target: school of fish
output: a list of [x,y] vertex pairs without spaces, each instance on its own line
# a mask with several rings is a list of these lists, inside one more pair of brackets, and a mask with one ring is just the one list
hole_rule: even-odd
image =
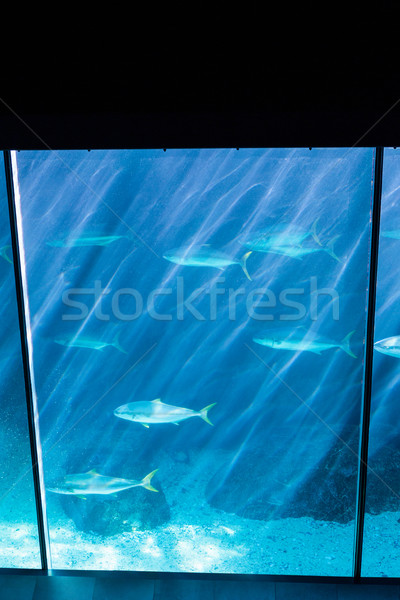
[[[248,280],[252,280],[248,270],[248,259],[254,253],[275,254],[299,260],[316,253],[324,253],[341,263],[334,249],[338,236],[334,236],[324,246],[317,232],[318,218],[309,229],[301,229],[290,223],[276,225],[261,231],[254,232],[241,236],[238,241],[246,251],[236,257],[218,248],[213,248],[210,244],[190,245],[165,251],[162,258],[183,267],[195,267],[223,269],[235,266],[240,267]],[[165,403],[159,398],[152,400],[138,400],[117,406],[113,414],[118,418],[140,424],[146,428],[168,424],[178,424],[196,417],[212,425],[208,413],[217,403],[212,403],[198,410]],[[341,340],[334,340],[317,335],[300,327],[287,330],[280,328],[263,331],[253,336],[252,341],[262,346],[276,350],[292,352],[310,352],[320,356],[322,352],[339,348],[351,357],[357,358],[349,343],[355,331],[350,332]],[[93,469],[85,473],[68,474],[54,486],[48,487],[48,491],[85,498],[89,495],[114,495],[119,492],[133,488],[141,487],[154,492],[159,491],[150,483],[158,468],[139,480],[126,479],[102,475]],[[102,351],[111,346],[120,352],[128,354],[120,342],[120,331],[110,339],[106,340],[77,333],[56,336],[53,342],[66,347]],[[94,247],[107,247],[124,238],[132,239],[128,236],[111,235],[93,234],[71,236],[47,242],[49,246],[57,248]],[[400,335],[376,342],[375,347],[377,351],[400,357]],[[10,246],[5,246],[0,251],[1,256],[9,262],[13,262],[9,255]],[[386,231],[385,236],[400,239],[400,233]]]

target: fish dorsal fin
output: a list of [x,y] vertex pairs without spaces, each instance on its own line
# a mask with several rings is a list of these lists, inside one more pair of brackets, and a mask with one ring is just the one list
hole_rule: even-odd
[[158,399],[154,399],[153,401],[150,402],[155,403],[161,403],[161,398],[156,398]]
[[97,471],[95,470],[97,469],[92,469],[88,471],[87,474],[94,475],[98,475]]

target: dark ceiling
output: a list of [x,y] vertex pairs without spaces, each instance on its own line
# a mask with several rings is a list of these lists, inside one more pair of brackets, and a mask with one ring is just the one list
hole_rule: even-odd
[[23,60],[6,61],[0,83],[0,142],[3,148],[122,147],[233,146],[400,145],[400,74],[396,39],[388,36],[386,42],[377,42],[369,33],[362,37],[340,31],[326,37],[323,30],[317,38],[303,31],[270,40],[275,25],[267,20],[255,31],[248,31],[248,41],[233,35],[228,43],[222,40],[218,48],[207,46],[207,34],[200,45],[190,42],[190,30],[185,42],[174,47],[161,43],[157,47],[142,45],[130,52],[111,51],[107,45],[76,52],[53,53],[50,46],[44,53],[34,49],[25,54]]

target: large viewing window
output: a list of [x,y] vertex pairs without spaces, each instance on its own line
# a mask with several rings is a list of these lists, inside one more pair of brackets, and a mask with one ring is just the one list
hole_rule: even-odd
[[400,242],[400,150],[379,148],[254,148],[119,150],[25,150],[5,153],[0,164],[0,253],[2,369],[0,438],[4,456],[0,476],[0,567],[64,570],[353,577],[360,563],[362,577],[399,577],[400,566],[398,549],[400,452],[397,401],[400,360],[400,322],[396,308],[400,293],[397,247]]
[[40,568],[41,564],[36,516],[36,508],[32,470],[31,452],[28,426],[18,313],[15,283],[12,245],[10,231],[5,173],[3,157],[0,157],[0,278],[1,300],[0,336],[1,342],[0,369],[1,378],[0,397],[1,416],[0,425],[0,442],[2,455],[0,477],[0,568]]
[[398,416],[399,412],[398,402],[400,365],[400,313],[398,309],[400,296],[400,265],[398,260],[400,244],[400,205],[399,198],[400,176],[400,155],[397,149],[386,149],[384,158],[382,201],[375,323],[374,363],[371,414],[371,420],[366,503],[366,512],[362,574],[366,576],[381,577],[398,577],[400,569],[399,544],[397,536],[400,513],[400,489],[398,472],[400,461],[400,444]]
[[37,396],[52,566],[57,569],[105,569],[147,571],[351,576],[353,564],[361,419],[373,188],[374,150],[370,148],[257,149],[21,151],[15,154],[32,340],[33,370]]

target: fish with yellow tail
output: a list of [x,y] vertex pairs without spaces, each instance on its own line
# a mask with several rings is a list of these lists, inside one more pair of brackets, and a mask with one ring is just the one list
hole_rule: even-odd
[[263,252],[270,252],[272,248],[281,248],[296,247],[300,248],[305,240],[312,238],[316,242],[318,246],[323,246],[317,232],[317,224],[319,219],[316,219],[310,229],[303,229],[292,223],[280,223],[271,225],[263,230],[242,234],[239,238],[239,242],[244,246],[254,251]]
[[140,423],[147,428],[151,425],[156,424],[169,423],[178,424],[183,421],[193,417],[199,417],[209,424],[213,425],[208,416],[209,410],[217,403],[213,403],[198,411],[182,407],[175,406],[163,403],[159,398],[152,401],[138,401],[126,404],[119,407],[114,410],[114,415],[120,418]]
[[248,251],[240,258],[233,258],[224,252],[214,249],[208,244],[203,245],[194,245],[186,247],[177,248],[167,252],[162,256],[167,260],[179,265],[197,267],[214,267],[219,269],[223,269],[231,265],[240,265],[247,278],[251,280],[250,276],[247,269],[247,260],[253,251]]
[[334,250],[334,246],[340,236],[335,236],[323,245],[317,232],[317,227],[318,219],[316,219],[310,229],[302,229],[291,223],[285,223],[274,225],[262,231],[256,231],[240,236],[239,241],[242,245],[253,251],[267,253],[277,254],[293,258],[300,260],[309,255],[322,252],[326,253],[339,262],[342,262]]
[[152,486],[151,481],[158,469],[154,470],[139,481],[127,479],[106,476],[99,474],[94,468],[86,473],[66,475],[60,483],[55,487],[45,488],[49,491],[60,494],[74,495],[84,499],[88,495],[112,495],[124,490],[135,487],[143,487],[149,491],[158,492],[158,490]]

